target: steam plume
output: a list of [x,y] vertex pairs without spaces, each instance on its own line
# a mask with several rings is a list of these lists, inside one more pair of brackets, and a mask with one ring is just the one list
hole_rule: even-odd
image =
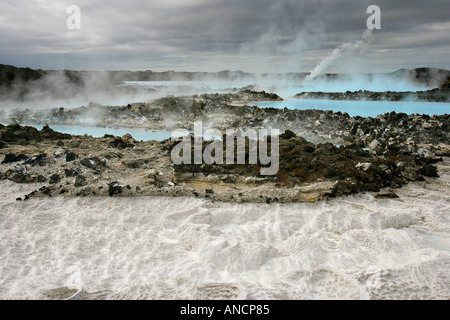
[[310,81],[320,75],[331,65],[345,54],[353,53],[359,51],[363,51],[370,43],[372,39],[372,30],[367,29],[363,34],[360,40],[354,42],[350,42],[342,44],[332,51],[333,52],[319,63],[305,79],[305,81]]

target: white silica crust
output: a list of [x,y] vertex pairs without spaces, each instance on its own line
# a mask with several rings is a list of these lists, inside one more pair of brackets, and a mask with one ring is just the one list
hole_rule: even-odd
[[27,201],[14,200],[36,189],[37,185],[22,185],[0,180],[0,299],[281,299],[447,299],[450,295],[450,193],[450,165],[447,159],[438,166],[440,178],[411,183],[395,191],[399,199],[376,199],[369,193],[310,203],[282,204],[219,203],[203,199],[158,197],[108,198],[99,197],[83,198],[33,198]]

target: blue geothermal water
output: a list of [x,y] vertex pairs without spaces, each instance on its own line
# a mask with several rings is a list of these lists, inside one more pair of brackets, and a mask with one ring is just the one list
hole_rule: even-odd
[[[132,135],[134,139],[139,140],[148,141],[153,140],[160,141],[170,139],[172,135],[172,132],[161,130],[150,130],[142,128],[111,128],[88,126],[64,125],[49,125],[51,129],[52,129],[58,132],[65,133],[73,135],[82,135],[86,134],[95,137],[102,137],[106,134],[117,136],[122,136],[128,133]],[[42,126],[32,125],[38,129],[42,129]]]
[[251,104],[263,108],[269,108],[269,107],[281,109],[286,108],[290,109],[305,110],[309,109],[328,110],[336,112],[346,112],[351,116],[374,117],[378,115],[388,113],[394,111],[397,113],[437,115],[442,115],[450,112],[450,103],[413,102],[357,101],[316,100],[302,99],[292,99],[290,100],[280,101],[254,102]]

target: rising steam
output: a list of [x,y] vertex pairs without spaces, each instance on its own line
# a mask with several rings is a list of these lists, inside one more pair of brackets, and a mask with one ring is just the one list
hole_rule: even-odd
[[329,67],[335,62],[344,56],[350,54],[357,53],[361,53],[365,51],[368,47],[373,39],[373,34],[371,29],[367,29],[363,34],[360,40],[354,42],[350,42],[342,44],[332,51],[333,52],[329,55],[318,64],[305,79],[305,82],[310,81],[319,76],[323,74],[326,70]]

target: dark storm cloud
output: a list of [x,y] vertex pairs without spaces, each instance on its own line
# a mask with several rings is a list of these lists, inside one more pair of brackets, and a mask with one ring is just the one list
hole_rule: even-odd
[[[277,71],[294,68],[290,71],[308,71],[338,45],[359,39],[366,28],[366,8],[372,4],[380,5],[382,12],[382,29],[374,31],[374,38],[367,54],[367,64],[384,70],[397,67],[412,67],[426,65],[450,68],[450,62],[445,54],[450,47],[448,36],[450,29],[448,14],[450,7],[448,0],[424,1],[356,1],[352,0],[336,1],[314,0],[305,1],[233,0],[224,1],[192,0],[150,1],[87,1],[15,0],[5,0],[0,3],[0,55],[1,63],[47,68],[107,69],[203,70],[242,69],[246,71]],[[82,30],[67,30],[66,25],[66,7],[74,3],[80,6],[82,15]]]

